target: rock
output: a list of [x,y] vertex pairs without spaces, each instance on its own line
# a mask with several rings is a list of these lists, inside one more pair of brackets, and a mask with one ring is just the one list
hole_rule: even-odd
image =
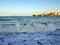
[[26,45],[28,44],[23,44]]
[[27,32],[23,32],[23,34],[27,34]]
[[8,45],[13,45],[13,44],[9,42]]
[[38,41],[37,40],[38,45],[42,45],[42,43]]
[[0,41],[3,42],[4,42],[4,38],[0,38]]
[[56,29],[56,30],[60,30],[60,29]]
[[24,40],[21,42],[26,42],[28,40]]
[[48,24],[46,23],[41,23],[46,25]]
[[50,42],[50,44],[53,44],[53,42]]
[[24,26],[28,24],[23,24]]

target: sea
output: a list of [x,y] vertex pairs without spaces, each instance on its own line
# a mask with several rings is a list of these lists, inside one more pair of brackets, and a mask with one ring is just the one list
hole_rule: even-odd
[[57,27],[58,25],[60,28],[59,24],[60,26],[60,17],[56,16],[53,17],[49,16],[40,16],[42,17],[38,16],[0,16],[0,30],[1,28],[0,32],[22,32],[29,31],[27,32],[37,31],[48,30],[52,29],[50,30],[55,30]]
[[0,16],[0,45],[60,45],[60,16]]

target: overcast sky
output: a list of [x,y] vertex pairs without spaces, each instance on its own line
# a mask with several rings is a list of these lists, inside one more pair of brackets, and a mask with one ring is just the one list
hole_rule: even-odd
[[5,16],[12,15],[10,16],[14,15],[25,16],[29,16],[33,14],[41,13],[50,12],[59,12],[60,10],[60,0],[0,0],[0,15],[5,15],[3,16],[7,15]]

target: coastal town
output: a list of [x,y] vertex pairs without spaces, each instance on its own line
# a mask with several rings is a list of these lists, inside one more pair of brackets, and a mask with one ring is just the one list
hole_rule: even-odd
[[60,12],[49,12],[51,13],[47,13],[37,14],[33,14],[33,16],[60,16]]

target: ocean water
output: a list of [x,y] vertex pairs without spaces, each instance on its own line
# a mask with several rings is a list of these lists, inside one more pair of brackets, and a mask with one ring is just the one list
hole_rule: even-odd
[[60,17],[56,16],[53,17],[49,16],[40,16],[42,17],[35,16],[37,17],[33,16],[0,16],[0,45],[60,45]]
[[36,16],[38,17],[28,16],[4,16],[6,17],[2,16],[4,17],[0,17],[0,30],[1,28],[0,32],[22,32],[29,31],[27,32],[37,31],[50,30],[57,30],[55,29],[60,28],[60,17],[54,16],[56,17],[49,17],[51,16],[45,17],[46,16],[42,17],[40,17]]

